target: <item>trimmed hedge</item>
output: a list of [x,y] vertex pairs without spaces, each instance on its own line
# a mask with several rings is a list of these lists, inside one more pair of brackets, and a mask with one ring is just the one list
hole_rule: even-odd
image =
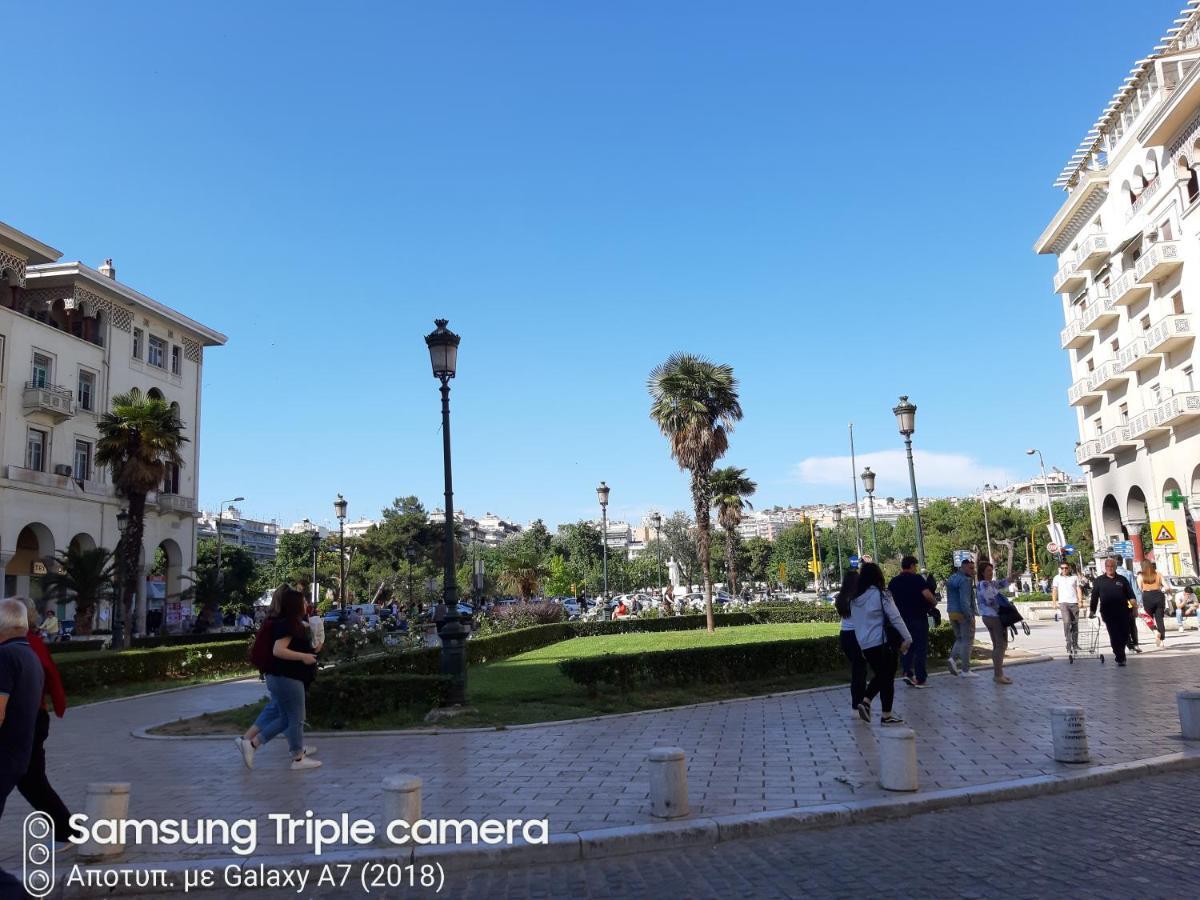
[[341,728],[350,720],[371,718],[406,707],[432,708],[440,705],[446,696],[451,680],[449,676],[405,673],[371,674],[348,674],[335,670],[332,674],[320,676],[308,689],[305,711],[314,721],[335,728]]
[[194,677],[245,673],[253,670],[248,658],[248,640],[240,639],[232,642],[132,650],[121,652],[103,651],[81,652],[56,661],[66,692],[90,691],[115,684],[146,681],[165,681]]
[[51,653],[55,655],[60,654],[98,651],[104,647],[104,638],[78,638],[67,641],[50,642],[46,644]]
[[194,645],[209,643],[229,642],[235,640],[250,640],[253,636],[254,632],[208,632],[195,634],[174,634],[133,637],[131,647],[136,648],[152,648],[156,647]]
[[840,618],[833,604],[797,603],[785,605],[760,605],[754,608],[751,614],[758,623],[832,623],[840,622]]
[[[785,675],[835,672],[844,667],[845,661],[837,635],[812,638],[644,652],[635,654],[613,654],[560,661],[559,668],[570,679],[584,686],[594,695],[602,684],[611,686],[624,693],[646,683],[680,685],[750,681]],[[945,627],[930,631],[930,650],[933,657],[945,655],[953,644],[953,634]]]
[[[644,619],[625,619],[613,621],[577,621],[568,623],[575,632],[573,636],[593,636],[630,633],[644,633],[692,630],[706,627],[706,617],[702,614]],[[756,624],[754,616],[750,613],[714,613],[714,623],[716,627],[725,627]]]
[[1053,598],[1051,594],[1042,592],[1033,592],[1019,595],[1018,595],[1015,602],[1020,603],[1054,603]]
[[466,645],[468,662],[472,664],[480,664],[499,660],[573,638],[577,635],[573,623],[562,622],[528,627],[483,637],[471,638]]

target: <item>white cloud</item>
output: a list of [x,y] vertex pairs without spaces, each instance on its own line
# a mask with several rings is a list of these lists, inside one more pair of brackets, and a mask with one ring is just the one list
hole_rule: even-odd
[[[1003,484],[1016,480],[1011,472],[1001,467],[985,465],[965,454],[943,453],[914,449],[914,460],[918,489],[923,496],[971,493],[981,489],[984,483]],[[901,449],[856,454],[858,473],[867,465],[877,474],[876,496],[908,496],[910,492],[906,453]],[[849,494],[851,473],[851,456],[809,457],[795,465],[794,474],[797,481],[808,484],[844,486]]]

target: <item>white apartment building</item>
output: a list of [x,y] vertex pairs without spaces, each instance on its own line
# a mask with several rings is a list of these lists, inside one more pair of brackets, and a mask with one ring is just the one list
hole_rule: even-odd
[[[160,547],[167,561],[166,595],[179,596],[182,576],[194,563],[203,349],[224,344],[226,337],[118,281],[110,260],[97,270],[80,262],[60,262],[61,252],[0,222],[0,558],[5,592],[39,596],[47,559],[70,546],[115,548],[119,537],[116,517],[122,506],[106,474],[93,464],[100,416],[108,409],[111,396],[136,388],[163,397],[175,407],[184,426],[183,464],[148,501],[143,556],[148,569]],[[145,577],[139,579],[135,630],[144,631],[148,603]],[[108,610],[102,610],[99,626],[108,627]]]
[[1200,0],[1189,0],[1179,19],[1147,56],[1137,63],[1056,181],[1068,197],[1034,246],[1037,253],[1057,256],[1053,288],[1061,297],[1065,320],[1060,343],[1069,356],[1072,381],[1066,395],[1077,416],[1079,436],[1075,460],[1086,470],[1094,533],[1100,547],[1125,537],[1133,541],[1135,559],[1144,555],[1138,533],[1146,522],[1173,522],[1178,541],[1154,547],[1156,560],[1173,572],[1197,570],[1195,518],[1200,509],[1200,386],[1196,337],[1200,291],[1200,50]]
[[1003,486],[985,485],[985,489],[973,499],[984,500],[1009,508],[1029,512],[1045,509],[1047,488],[1054,502],[1082,501],[1088,499],[1088,488],[1086,478],[1074,478],[1067,473],[1055,470],[1047,474],[1045,482],[1039,477]]
[[231,505],[221,513],[204,511],[197,523],[197,539],[216,539],[219,530],[223,544],[243,547],[259,561],[273,561],[277,554],[278,537],[282,530],[276,521],[257,520],[244,516],[239,508]]

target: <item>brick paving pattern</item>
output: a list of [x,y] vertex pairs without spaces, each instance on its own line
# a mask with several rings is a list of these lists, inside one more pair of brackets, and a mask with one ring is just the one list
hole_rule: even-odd
[[[158,741],[136,739],[129,733],[137,727],[248,702],[263,693],[257,682],[242,682],[80,708],[53,723],[48,747],[52,779],[70,806],[79,809],[87,781],[132,781],[131,817],[235,818],[283,812],[380,819],[380,781],[385,774],[410,771],[425,780],[424,812],[431,817],[549,818],[552,833],[649,823],[646,752],[656,745],[677,745],[688,750],[692,815],[707,816],[886,797],[875,781],[877,728],[852,720],[845,688],[579,723],[472,733],[324,738],[318,741],[325,768],[309,773],[288,773],[282,739],[260,753],[254,772],[242,768],[230,739]],[[1200,687],[1200,672],[1194,652],[1168,649],[1132,658],[1128,669],[1091,660],[1069,665],[1062,660],[1013,668],[1014,686],[997,686],[985,675],[971,681],[938,676],[924,692],[898,687],[897,709],[918,733],[922,787],[955,787],[1065,771],[1050,758],[1049,707],[1065,703],[1085,707],[1093,762],[1101,764],[1156,756],[1181,750],[1174,696],[1177,689]],[[20,823],[28,807],[15,793],[0,824],[0,865],[17,859]],[[143,847],[131,850],[128,860],[217,854],[211,848]]]

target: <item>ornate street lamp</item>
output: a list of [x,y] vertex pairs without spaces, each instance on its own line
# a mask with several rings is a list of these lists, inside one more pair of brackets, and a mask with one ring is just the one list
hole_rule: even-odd
[[603,582],[603,596],[606,604],[608,599],[607,545],[607,522],[606,513],[609,497],[610,489],[603,480],[596,489],[597,496],[602,510],[602,560]]
[[346,596],[345,588],[346,574],[345,558],[344,525],[348,504],[343,495],[339,493],[334,503],[335,514],[339,521],[339,570],[340,574],[339,591],[339,607],[344,611]]
[[660,529],[661,531],[662,518],[660,513],[654,512],[651,517],[651,523],[655,533],[656,551],[656,574],[658,594],[658,600],[662,602],[662,575],[661,544]]
[[319,597],[318,584],[318,554],[321,540],[319,528],[307,518],[303,522],[306,532],[309,536],[311,549],[312,580],[311,593],[311,601],[315,609]]
[[458,347],[462,338],[447,329],[448,319],[436,319],[436,329],[425,338],[431,361],[433,375],[441,384],[445,498],[445,533],[443,595],[446,615],[439,632],[442,644],[440,671],[452,677],[447,697],[447,705],[465,704],[467,671],[465,651],[466,632],[460,621],[454,567],[454,547],[455,543],[450,431],[449,381],[455,377]]
[[[1027,455],[1037,455],[1039,459],[1049,521],[1051,540],[1057,543],[1058,539],[1056,532],[1057,531],[1052,507],[1052,503],[1048,479],[1044,462],[1044,459],[1040,450],[1035,448],[1031,448],[1026,451]],[[1059,552],[1053,555],[1058,559],[1062,559],[1062,548],[1060,547]]]
[[915,431],[915,416],[917,409],[916,405],[911,403],[906,395],[901,395],[899,404],[892,410],[896,417],[899,430],[905,441],[913,507],[919,565],[922,572],[927,572],[921,519],[912,448],[912,436]]
[[879,557],[873,496],[875,487],[876,475],[868,465],[861,474],[861,479],[868,497],[870,522],[871,526],[872,548],[875,561],[878,565]]
[[838,582],[841,583],[843,576],[842,547],[840,530],[842,519],[842,511],[840,506],[834,506],[832,513],[835,529],[837,548],[838,570]]

